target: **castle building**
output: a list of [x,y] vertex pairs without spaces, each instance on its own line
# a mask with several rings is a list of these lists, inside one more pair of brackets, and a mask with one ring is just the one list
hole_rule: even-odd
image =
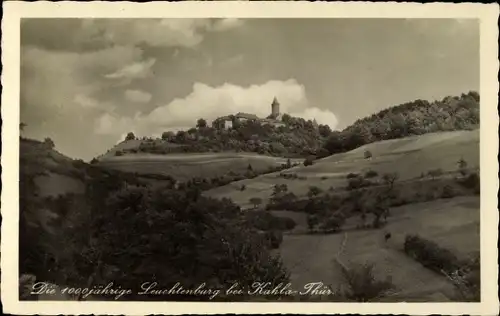
[[280,104],[275,96],[271,105],[271,114],[266,118],[260,118],[253,114],[238,112],[234,117],[228,116],[221,117],[217,119],[213,122],[213,125],[222,128],[229,129],[233,127],[233,119],[239,122],[244,122],[251,121],[258,122],[263,125],[271,125],[275,127],[284,126],[286,125],[281,121],[283,116],[280,112]]
[[276,119],[280,114],[280,106],[279,102],[278,102],[276,97],[275,96],[271,105],[271,116],[270,118]]

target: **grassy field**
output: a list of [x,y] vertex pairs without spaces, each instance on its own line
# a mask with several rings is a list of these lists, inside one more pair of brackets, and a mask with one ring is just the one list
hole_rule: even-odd
[[[429,134],[401,139],[378,142],[366,145],[349,152],[331,156],[315,161],[314,165],[306,167],[301,165],[285,170],[280,173],[296,174],[307,179],[287,179],[279,177],[279,173],[272,173],[260,176],[256,178],[243,180],[210,190],[206,194],[216,197],[229,197],[244,208],[250,206],[248,200],[252,197],[259,197],[266,201],[270,198],[275,184],[286,184],[289,191],[299,196],[305,196],[310,186],[316,186],[324,190],[332,188],[336,190],[346,187],[348,182],[346,176],[350,173],[364,173],[369,170],[374,170],[380,175],[391,172],[398,172],[400,181],[409,181],[432,169],[441,168],[444,172],[457,170],[457,160],[463,158],[471,168],[479,167],[479,130],[473,131],[462,131]],[[369,150],[374,156],[369,159],[364,159],[364,150]],[[243,183],[246,187],[245,191],[239,191]]]
[[251,165],[254,171],[264,171],[270,168],[286,163],[287,159],[246,153],[200,153],[172,154],[164,155],[139,153],[137,154],[129,154],[122,156],[109,156],[100,160],[96,165],[100,166],[128,172],[136,172],[139,174],[154,174],[169,175],[180,181],[187,180],[194,177],[208,178],[225,175],[230,172],[242,174],[246,172],[249,165]]
[[[402,249],[405,235],[417,233],[464,257],[479,250],[479,196],[466,196],[407,205],[391,209],[391,216],[388,225],[382,230],[350,230],[357,225],[354,217],[345,224],[347,242],[342,259],[346,264],[371,262],[375,264],[375,275],[382,280],[390,276],[397,289],[397,294],[387,300],[424,301],[449,301],[454,295],[453,286],[442,276],[429,270],[405,255]],[[313,166],[298,166],[282,172],[296,174],[307,179],[285,179],[274,174],[268,174],[210,190],[206,194],[216,197],[229,197],[244,208],[249,206],[250,197],[259,197],[266,201],[270,198],[274,184],[287,184],[288,190],[299,196],[304,196],[312,185],[328,190],[342,190],[347,184],[346,174],[351,173],[363,173],[371,169],[381,174],[396,171],[400,176],[398,187],[407,187],[408,195],[416,184],[426,186],[433,183],[429,180],[421,181],[418,177],[432,169],[440,168],[446,173],[456,171],[458,159],[463,158],[471,168],[479,168],[479,130],[431,134],[370,144],[347,153],[334,155],[315,162]],[[297,227],[286,235],[279,251],[286,266],[291,272],[292,284],[299,289],[306,283],[323,281],[335,287],[343,282],[339,269],[335,266],[334,258],[344,237],[344,233],[328,235],[308,235],[305,214],[286,211],[273,211],[274,215],[291,217],[298,223]],[[364,160],[364,150],[370,150],[374,157]],[[383,236],[386,231],[391,232],[392,238],[386,243]],[[247,187],[244,191],[240,190],[242,183]]]
[[[454,296],[454,288],[444,277],[423,267],[404,253],[402,247],[406,234],[418,234],[452,250],[461,257],[465,257],[479,250],[479,202],[477,197],[460,197],[449,200],[440,200],[395,208],[391,210],[392,216],[384,230],[346,230],[347,239],[344,252],[340,259],[349,266],[354,263],[375,263],[375,276],[382,280],[389,276],[395,285],[397,294],[393,299],[412,301],[446,301]],[[327,282],[335,288],[345,282],[334,260],[344,237],[343,233],[328,235],[306,235],[305,214],[284,211],[272,212],[278,216],[289,216],[295,219],[298,225],[293,231],[286,235],[279,251],[286,265],[291,272],[291,283],[301,289],[305,283],[321,281]],[[383,237],[385,231],[390,231],[393,237],[386,243]]]

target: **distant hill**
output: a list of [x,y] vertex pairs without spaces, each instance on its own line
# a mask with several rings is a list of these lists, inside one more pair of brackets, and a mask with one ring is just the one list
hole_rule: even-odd
[[442,131],[471,130],[479,127],[479,94],[472,91],[461,96],[447,97],[439,101],[430,102],[423,100],[417,100],[388,108],[370,116],[359,120],[341,131],[332,131],[328,125],[318,125],[313,121],[284,114],[281,120],[283,126],[264,125],[257,121],[249,120],[245,122],[233,121],[229,129],[219,124],[209,127],[204,119],[199,119],[196,127],[175,133],[168,131],[164,132],[161,138],[154,139],[145,137],[137,139],[133,133],[129,133],[124,141],[118,144],[93,161],[107,160],[112,157],[141,153],[160,155],[186,153],[212,153],[229,152],[238,153],[242,152],[281,157],[304,158],[313,155],[320,158],[336,153],[344,152],[372,142]]
[[235,120],[230,129],[216,124],[212,127],[208,127],[203,119],[198,120],[197,127],[175,133],[168,131],[164,132],[161,139],[146,138],[137,139],[133,133],[129,133],[124,141],[118,144],[99,157],[95,159],[101,161],[114,156],[120,156],[139,153],[155,154],[204,153],[232,152],[237,153],[245,152],[277,157],[304,158],[310,155],[314,155],[321,151],[331,131],[327,125],[318,125],[313,121],[294,117],[284,114],[282,118],[283,126],[278,126],[262,124],[258,121],[249,120],[244,122]]
[[353,124],[342,131],[333,131],[325,145],[325,147],[330,154],[344,152],[376,141],[401,138],[413,135],[419,135],[441,131],[470,130],[478,128],[480,119],[479,110],[480,98],[478,92],[470,92],[459,97],[447,97],[440,101],[429,102],[422,100],[417,100],[389,108],[365,118],[358,120]]

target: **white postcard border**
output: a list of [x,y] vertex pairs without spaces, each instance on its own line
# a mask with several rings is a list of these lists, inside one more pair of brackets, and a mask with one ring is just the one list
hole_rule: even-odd
[[[498,128],[497,95],[499,87],[497,77],[499,67],[498,58],[498,24],[499,8],[498,4],[448,3],[421,4],[417,3],[323,2],[226,2],[155,2],[143,3],[121,2],[33,2],[8,1],[3,3],[4,13],[2,23],[2,83],[3,87],[2,102],[2,183],[1,208],[3,220],[1,246],[1,295],[4,312],[21,315],[34,314],[129,314],[213,314],[236,313],[240,314],[275,313],[311,314],[346,313],[372,314],[385,313],[422,315],[433,314],[446,314],[495,315],[498,311],[498,268],[497,264],[498,216],[497,195],[499,186],[498,177]],[[481,212],[480,222],[481,238],[481,303],[262,303],[225,303],[205,302],[201,303],[171,302],[18,302],[18,241],[18,236],[19,158],[20,20],[29,17],[122,18],[184,17],[195,18],[207,17],[274,18],[431,18],[480,18],[480,66],[481,128],[480,132]]]

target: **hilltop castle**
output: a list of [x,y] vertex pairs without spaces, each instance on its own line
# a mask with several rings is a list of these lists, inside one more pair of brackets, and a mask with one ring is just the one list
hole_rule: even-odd
[[260,118],[254,114],[244,113],[240,112],[235,115],[220,117],[213,121],[213,125],[227,129],[232,128],[234,121],[243,122],[250,121],[254,121],[259,123],[263,125],[271,125],[275,127],[284,126],[285,124],[281,121],[283,116],[280,112],[280,104],[275,96],[271,105],[271,114],[266,118]]

